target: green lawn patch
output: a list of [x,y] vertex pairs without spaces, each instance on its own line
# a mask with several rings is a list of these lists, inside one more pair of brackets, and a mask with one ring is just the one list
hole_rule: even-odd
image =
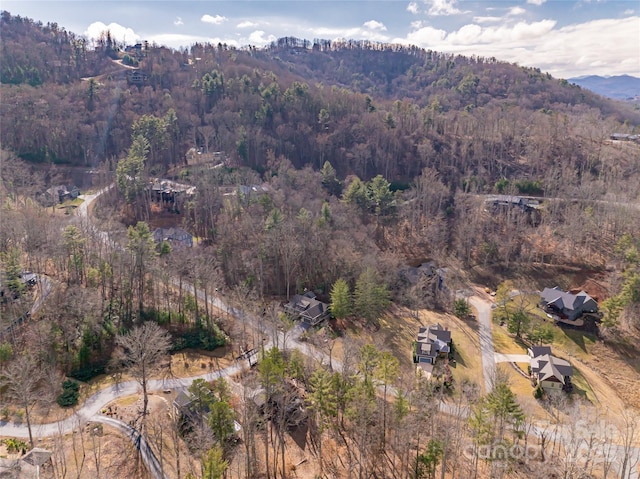
[[71,207],[77,207],[81,205],[84,201],[83,199],[79,198],[74,198],[76,199],[69,200],[57,205],[56,208],[59,209],[63,209]]
[[553,345],[581,359],[588,360],[591,353],[591,349],[597,340],[596,336],[590,333],[584,331],[573,329],[565,329],[561,327],[556,327],[554,330],[554,340]]
[[598,400],[595,393],[586,379],[580,372],[574,363],[573,368],[573,375],[571,381],[573,385],[573,393],[587,400],[593,404],[597,404]]

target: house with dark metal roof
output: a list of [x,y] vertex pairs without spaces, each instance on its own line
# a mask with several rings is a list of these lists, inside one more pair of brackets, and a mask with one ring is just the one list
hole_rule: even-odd
[[318,324],[329,317],[329,305],[316,299],[316,295],[311,291],[307,291],[302,295],[295,295],[291,301],[283,306],[286,312],[295,319],[298,319],[308,323],[313,326]]
[[541,356],[548,354],[551,354],[551,347],[549,346],[533,346],[527,349],[528,354],[531,358]]
[[160,243],[166,240],[173,248],[178,247],[193,247],[193,236],[181,228],[173,227],[171,228],[157,228],[153,233],[154,242]]
[[562,290],[557,286],[553,288],[545,288],[541,294],[541,307],[546,311],[558,313],[565,316],[570,320],[574,320],[580,317],[583,313],[587,312],[594,313],[598,311],[598,307],[597,302],[584,291],[574,294]]
[[76,186],[56,185],[58,186],[53,186],[46,190],[40,197],[40,202],[46,206],[52,206],[59,203],[63,203],[65,201],[74,199],[78,197],[80,193],[79,188]]
[[415,359],[418,364],[423,363],[430,364],[434,364],[437,357],[445,355],[450,352],[451,342],[451,332],[443,327],[439,323],[428,327],[420,327],[419,330],[416,343]]

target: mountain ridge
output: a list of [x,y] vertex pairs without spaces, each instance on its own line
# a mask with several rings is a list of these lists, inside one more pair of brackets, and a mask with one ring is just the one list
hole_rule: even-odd
[[[640,112],[534,68],[521,67],[491,58],[469,57],[404,46],[360,41],[332,42],[282,38],[265,48],[237,49],[220,44],[195,44],[181,52],[158,46],[143,47],[139,53],[114,44],[107,33],[97,48],[88,48],[77,37],[56,25],[39,23],[2,13],[0,34],[4,48],[1,127],[3,146],[32,162],[89,165],[124,156],[132,141],[132,126],[142,119],[171,127],[151,150],[151,162],[156,170],[185,163],[184,152],[193,147],[226,152],[236,164],[264,171],[275,158],[285,157],[298,169],[308,165],[318,170],[329,159],[341,177],[354,174],[365,180],[381,174],[393,181],[409,182],[426,166],[434,166],[456,184],[470,174],[490,184],[507,175],[534,181],[561,158],[596,175],[600,169],[589,162],[588,148],[578,144],[628,130],[619,126],[627,122],[631,127],[640,124]],[[584,115],[597,119],[591,131],[576,127],[577,135],[569,133],[573,125],[581,125]],[[125,68],[121,63],[134,55],[137,68]],[[545,168],[532,165],[541,160]]]
[[603,96],[615,99],[622,100],[632,99],[640,97],[640,78],[627,74],[622,75],[611,76],[587,75],[568,79],[568,81],[581,87],[592,91]]

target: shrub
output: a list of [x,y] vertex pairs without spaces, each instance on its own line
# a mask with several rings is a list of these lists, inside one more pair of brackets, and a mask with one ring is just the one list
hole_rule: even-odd
[[19,451],[25,451],[29,448],[28,444],[24,441],[14,438],[8,438],[1,441],[4,443],[9,453],[15,453]]
[[174,351],[191,348],[194,349],[214,350],[218,347],[225,345],[226,341],[223,333],[214,325],[210,331],[203,329],[194,329],[184,332],[176,340],[173,347]]
[[106,372],[105,363],[94,363],[82,368],[80,368],[69,373],[68,376],[82,382],[86,382],[93,378]]
[[8,361],[11,357],[13,353],[13,350],[11,344],[7,342],[5,342],[0,345],[0,363],[3,363]]
[[540,385],[537,385],[533,393],[535,399],[541,399],[543,396],[544,392]]
[[63,408],[75,406],[78,402],[79,394],[79,385],[77,382],[70,380],[65,380],[62,385],[63,389],[62,393],[57,397],[57,403]]
[[471,309],[466,300],[462,298],[455,300],[454,305],[454,312],[455,316],[461,319],[467,318],[471,312]]

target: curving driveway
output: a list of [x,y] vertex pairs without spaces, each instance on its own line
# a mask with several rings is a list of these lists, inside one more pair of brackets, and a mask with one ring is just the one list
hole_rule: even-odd
[[485,394],[492,391],[496,372],[495,359],[495,354],[491,329],[491,303],[482,299],[477,296],[471,296],[468,301],[478,310],[479,334],[482,361],[485,389]]
[[156,457],[148,442],[144,436],[132,427],[121,421],[108,417],[102,416],[98,416],[93,418],[93,421],[109,425],[119,430],[129,437],[137,449],[140,453],[143,460],[147,466],[152,476],[156,479],[168,479],[159,460]]
[[526,354],[513,354],[495,353],[495,362],[498,363],[507,362],[516,363],[520,362],[521,363],[529,363],[531,358]]

